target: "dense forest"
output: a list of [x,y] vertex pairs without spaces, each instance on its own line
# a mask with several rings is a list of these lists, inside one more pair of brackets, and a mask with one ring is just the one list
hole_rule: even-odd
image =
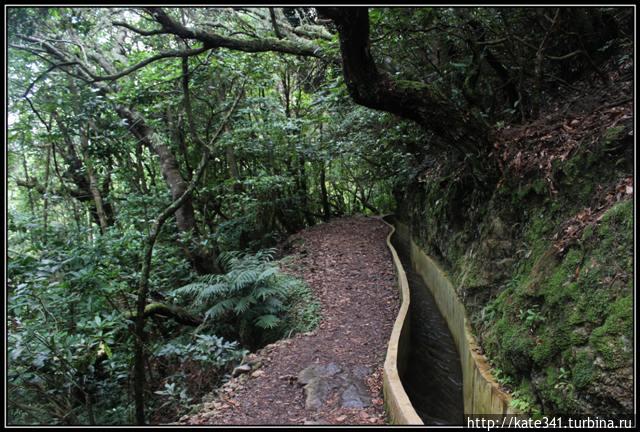
[[395,213],[450,273],[497,380],[512,394],[516,409],[530,413],[630,414],[633,410],[633,96],[634,8],[365,8],[311,7],[259,8],[106,8],[8,7],[7,12],[7,315],[7,420],[8,424],[111,425],[174,422],[230,377],[231,371],[247,354],[275,341],[313,330],[323,316],[313,290],[302,278],[284,270],[290,234],[342,217]]

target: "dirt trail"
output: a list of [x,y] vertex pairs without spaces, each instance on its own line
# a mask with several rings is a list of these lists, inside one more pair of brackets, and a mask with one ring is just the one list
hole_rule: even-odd
[[[305,279],[321,303],[322,321],[315,331],[273,344],[256,353],[260,367],[238,377],[227,383],[214,399],[204,405],[204,410],[197,415],[182,419],[182,424],[217,425],[308,424],[384,424],[384,413],[382,395],[382,370],[387,344],[399,306],[394,269],[385,241],[389,228],[377,218],[353,217],[338,219],[308,229],[291,237],[292,259],[285,270]],[[363,408],[341,408],[342,396],[336,391],[330,391],[322,406],[317,409],[305,409],[305,392],[297,377],[302,370],[312,365],[326,365],[332,363],[344,371],[368,369],[367,375],[362,380],[362,389],[369,392],[368,406]]]

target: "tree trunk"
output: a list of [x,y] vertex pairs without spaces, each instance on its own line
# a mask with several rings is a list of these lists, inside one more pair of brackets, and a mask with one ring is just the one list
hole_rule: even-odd
[[138,178],[138,182],[140,189],[143,194],[148,194],[148,189],[145,178],[145,175],[142,163],[142,159],[143,149],[142,144],[139,140],[136,144],[136,162],[135,160],[136,173]]
[[[159,158],[162,175],[170,189],[171,194],[173,201],[178,198],[186,191],[188,184],[183,178],[179,168],[178,162],[168,146],[163,143],[161,139],[146,123],[143,117],[138,113],[123,106],[117,106],[116,111],[121,117],[129,122],[130,129],[134,136],[140,140],[157,154]],[[196,226],[194,212],[191,197],[185,199],[182,205],[176,212],[176,221],[179,231],[188,232],[195,230]]]
[[460,158],[465,160],[470,164],[475,177],[482,182],[486,181],[485,174],[493,169],[496,165],[490,158],[489,131],[483,122],[469,113],[461,110],[433,86],[422,82],[396,80],[378,69],[370,50],[368,9],[364,7],[350,7],[346,8],[317,8],[320,14],[333,20],[338,30],[343,64],[343,72],[348,91],[356,103],[367,107],[386,111],[416,122],[433,133],[437,139],[431,141],[432,146],[443,150],[454,150]]
[[[61,121],[57,113],[53,113],[52,115],[58,125],[66,145],[66,151],[62,154],[68,166],[64,176],[71,179],[77,187],[76,191],[69,190],[70,195],[82,202],[90,202],[91,206],[89,210],[93,221],[100,227],[103,233],[105,227],[111,225],[113,221],[112,210],[107,214],[111,207],[105,206],[97,186],[97,181],[92,170],[85,164],[90,162],[85,152],[86,143],[81,143],[80,151],[83,152],[84,163],[79,157],[71,135],[65,124]],[[100,203],[97,202],[96,196],[100,197]],[[91,176],[94,176],[92,185]],[[87,176],[82,172],[87,171]],[[95,187],[95,192],[91,187]]]
[[93,198],[93,200],[98,218],[101,233],[104,234],[109,225],[107,219],[106,213],[105,213],[101,191],[98,186],[99,183],[93,168],[93,164],[88,154],[88,129],[82,129],[81,143],[80,145],[89,182],[89,189]]
[[48,205],[49,201],[48,197],[50,172],[51,156],[52,149],[49,145],[47,148],[47,157],[45,169],[45,183],[44,188],[45,192],[43,195],[43,230],[44,236],[43,240],[45,244],[47,242],[48,224]]
[[325,162],[323,159],[321,162],[320,175],[319,184],[320,182],[321,198],[323,210],[323,220],[326,221],[330,220],[331,214],[326,185],[325,172]]
[[90,182],[90,189],[95,205],[100,225],[101,233],[104,234],[109,225],[107,219],[103,204],[102,196],[100,191],[98,187],[98,182],[92,167],[87,166],[87,171]]
[[[209,147],[205,146],[203,150],[202,157],[191,181],[184,189],[181,195],[174,199],[172,203],[162,211],[151,227],[146,241],[142,259],[142,265],[138,287],[136,307],[135,332],[134,382],[136,421],[138,425],[145,425],[145,402],[144,398],[145,380],[145,358],[144,349],[146,336],[145,327],[145,312],[149,288],[149,279],[151,272],[153,249],[158,236],[167,219],[178,212],[191,197],[196,185],[201,179],[211,155]],[[219,128],[211,141],[210,146],[216,141],[237,106],[242,93],[237,98],[223,120],[223,127]]]

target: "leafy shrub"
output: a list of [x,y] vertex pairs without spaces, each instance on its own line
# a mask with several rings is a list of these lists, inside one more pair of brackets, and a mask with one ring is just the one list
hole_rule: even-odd
[[[275,249],[266,249],[253,254],[237,252],[228,252],[220,255],[221,266],[228,272],[220,275],[204,275],[195,282],[177,289],[175,293],[190,299],[192,306],[204,312],[205,324],[211,324],[218,334],[223,334],[230,338],[238,337],[245,346],[256,347],[284,336],[286,332],[305,330],[304,325],[291,322],[296,320],[305,321],[299,317],[293,320],[291,311],[304,315],[315,314],[313,305],[304,313],[304,306],[297,305],[297,309],[292,307],[300,298],[308,294],[298,280],[279,271],[277,264],[272,261]],[[308,317],[309,322],[314,321]]]
[[155,354],[159,357],[167,357],[176,356],[181,362],[190,361],[196,361],[219,368],[223,368],[235,361],[239,361],[246,352],[239,347],[237,342],[226,341],[222,338],[214,335],[208,335],[200,334],[195,336],[195,341],[184,342],[178,339],[174,340],[160,347]]
[[116,312],[102,317],[97,314],[93,320],[81,321],[73,332],[61,328],[54,331],[46,327],[24,326],[18,331],[10,332],[8,336],[9,380],[10,408],[10,423],[49,424],[109,424],[127,421],[127,411],[118,407],[126,407],[126,395],[120,389],[127,379],[130,359],[126,350],[112,350],[116,335],[121,332],[122,322]]
[[[122,313],[133,308],[131,292],[138,280],[140,244],[143,234],[134,228],[110,229],[103,235],[93,235],[92,240],[87,241],[89,229],[77,232],[71,227],[52,223],[48,230],[46,245],[30,242],[30,236],[44,237],[44,229],[34,219],[12,211],[10,241],[12,246],[8,254],[7,365],[9,402],[8,409],[8,422],[12,424],[120,424],[133,422],[132,407],[128,398],[128,392],[132,357],[130,328]],[[154,258],[155,266],[151,281],[154,287],[177,286],[190,279],[191,271],[175,244],[162,241],[156,248]]]
[[237,364],[248,351],[241,349],[237,342],[230,342],[214,335],[199,334],[194,337],[185,336],[177,338],[159,346],[155,351],[155,359],[164,371],[174,371],[164,377],[161,381],[154,383],[157,390],[153,393],[158,396],[154,401],[154,419],[161,423],[174,419],[185,413],[192,404],[197,403],[197,400],[218,386],[233,365]]

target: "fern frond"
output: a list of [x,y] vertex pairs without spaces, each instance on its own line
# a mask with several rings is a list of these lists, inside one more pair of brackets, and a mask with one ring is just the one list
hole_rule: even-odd
[[180,295],[191,297],[195,295],[207,286],[207,283],[197,282],[192,283],[172,290],[173,293]]
[[204,283],[211,285],[215,284],[221,281],[222,275],[216,274],[206,274],[208,275],[203,275],[198,278],[198,281]]
[[250,295],[241,298],[237,301],[233,309],[236,314],[240,315],[244,313],[249,309],[251,305],[257,303],[256,299],[254,296]]
[[260,251],[255,255],[259,260],[263,262],[267,262],[272,261],[278,249],[274,248],[267,248],[269,249],[264,249]]
[[243,252],[235,251],[228,251],[226,252],[222,252],[218,257],[218,262],[225,270],[229,270],[233,265],[237,261],[241,258]]
[[210,318],[214,319],[223,315],[225,311],[231,310],[236,300],[235,298],[230,298],[221,301],[212,306],[205,314],[205,320]]
[[221,275],[207,275],[200,277],[194,282],[174,291],[187,296],[191,304],[205,310],[205,320],[213,320],[220,324],[231,324],[240,329],[251,327],[264,329],[285,328],[291,319],[290,309],[298,297],[296,293],[305,288],[305,283],[281,272],[277,263],[273,261],[276,254],[276,248],[262,250],[256,253],[236,252],[227,252],[219,254],[219,263],[226,273]]
[[246,269],[238,273],[234,279],[232,287],[232,291],[239,291],[248,286],[252,284],[258,279],[259,273],[252,269]]
[[263,301],[267,298],[278,294],[278,292],[273,286],[269,285],[264,285],[255,289],[254,293],[253,294],[256,298],[261,300]]
[[278,326],[281,320],[277,316],[270,314],[265,314],[267,315],[262,315],[255,320],[256,326],[266,329],[272,329]]
[[227,291],[228,285],[224,282],[211,285],[204,285],[196,297],[195,302],[199,304],[205,304],[211,301],[216,299],[219,295]]
[[275,266],[270,266],[265,270],[257,277],[257,281],[260,282],[270,278],[271,277],[275,275],[279,272],[279,269]]
[[275,309],[278,309],[282,307],[283,305],[282,301],[276,297],[269,297],[265,302],[266,305],[271,307]]

